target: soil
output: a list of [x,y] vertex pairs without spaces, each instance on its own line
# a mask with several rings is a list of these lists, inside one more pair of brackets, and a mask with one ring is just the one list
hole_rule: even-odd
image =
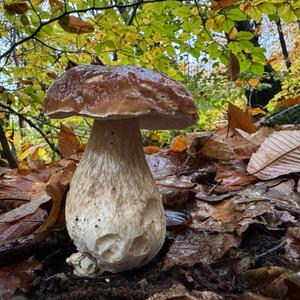
[[233,255],[223,257],[219,262],[209,265],[196,264],[191,267],[176,267],[168,271],[162,271],[163,259],[172,241],[167,239],[163,248],[154,261],[140,269],[116,274],[105,273],[93,279],[79,278],[72,274],[72,270],[64,261],[75,249],[71,241],[66,239],[57,246],[50,249],[40,249],[36,254],[37,258],[42,260],[43,270],[39,272],[38,277],[32,282],[29,293],[25,296],[20,294],[12,299],[33,299],[42,300],[46,299],[59,300],[66,299],[70,300],[91,299],[145,299],[174,285],[183,285],[189,290],[209,290],[221,295],[226,299],[230,299],[230,295],[244,293],[247,289],[237,275],[237,268],[241,268],[246,258],[247,263],[251,264],[251,268],[274,265],[278,266],[289,267],[287,262],[281,256],[283,249],[280,245],[284,230],[275,232],[269,231],[262,226],[252,225],[247,231],[237,252],[244,254],[244,260],[240,257],[233,259]]

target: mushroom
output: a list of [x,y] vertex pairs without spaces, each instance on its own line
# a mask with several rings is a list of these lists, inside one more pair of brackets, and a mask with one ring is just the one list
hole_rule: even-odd
[[154,181],[144,155],[140,129],[180,129],[191,125],[197,121],[196,109],[190,92],[180,83],[158,72],[135,66],[112,66],[82,65],[70,69],[50,86],[45,97],[44,110],[47,115],[54,118],[62,118],[75,115],[91,117],[95,119],[86,149],[72,179],[66,201],[66,224],[68,232],[79,252],[71,255],[66,261],[73,266],[75,275],[91,277],[106,271],[115,272],[136,268],[148,263],[159,251],[164,243],[166,227],[164,211],[159,192]]

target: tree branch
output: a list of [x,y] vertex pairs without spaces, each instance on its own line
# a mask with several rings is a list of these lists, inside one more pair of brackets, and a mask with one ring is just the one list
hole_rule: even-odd
[[[66,16],[76,13],[84,13],[95,10],[98,11],[111,9],[116,8],[125,8],[139,6],[137,5],[143,4],[159,2],[164,2],[168,0],[151,0],[143,1],[145,0],[140,0],[135,2],[127,4],[117,5],[110,5],[98,7],[93,6],[85,9],[81,9],[63,12],[62,14],[54,18],[44,22],[41,22],[40,24],[31,34],[15,43],[6,51],[2,54],[0,56],[0,60],[9,55],[20,45],[34,38],[41,29],[45,26],[61,19]],[[172,0],[176,2],[181,2],[185,0]],[[0,71],[4,68],[2,67],[1,66]]]

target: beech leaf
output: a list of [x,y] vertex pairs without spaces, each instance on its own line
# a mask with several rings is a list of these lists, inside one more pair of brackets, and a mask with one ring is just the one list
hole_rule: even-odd
[[288,131],[281,131],[272,133],[269,137],[265,139],[258,151],[252,155],[247,169],[249,173],[254,175],[260,179],[265,180],[272,179],[282,175],[288,174],[300,171],[300,130],[290,130]]
[[80,143],[75,135],[72,130],[65,126],[66,125],[61,124],[60,128],[59,137],[59,150],[64,158],[67,158],[75,154],[80,148]]
[[28,8],[28,6],[26,2],[16,2],[18,3],[14,3],[8,4],[9,3],[4,3],[4,8],[8,13],[13,14],[25,14],[27,12]]
[[240,65],[238,60],[236,56],[231,52],[230,52],[228,68],[228,75],[230,80],[232,81],[236,81],[239,75],[240,71]]
[[80,18],[73,16],[66,16],[64,17],[58,21],[59,25],[66,31],[70,33],[82,34],[86,33],[90,33],[94,31],[94,27],[89,23],[80,19]]
[[231,128],[238,128],[244,130],[245,132],[252,133],[256,132],[257,128],[256,128],[254,123],[252,120],[243,110],[236,106],[231,103],[229,103],[228,108],[227,115],[228,113],[228,127]]

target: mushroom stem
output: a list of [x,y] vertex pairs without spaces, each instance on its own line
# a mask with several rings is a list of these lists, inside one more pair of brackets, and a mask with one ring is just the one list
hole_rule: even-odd
[[91,135],[85,151],[72,180],[66,203],[66,223],[69,234],[80,253],[73,254],[66,261],[75,267],[74,273],[80,276],[92,276],[106,271],[117,272],[142,266],[151,260],[161,248],[165,238],[165,221],[164,212],[159,192],[154,181],[144,155],[138,119],[124,119],[118,120],[94,121]]

